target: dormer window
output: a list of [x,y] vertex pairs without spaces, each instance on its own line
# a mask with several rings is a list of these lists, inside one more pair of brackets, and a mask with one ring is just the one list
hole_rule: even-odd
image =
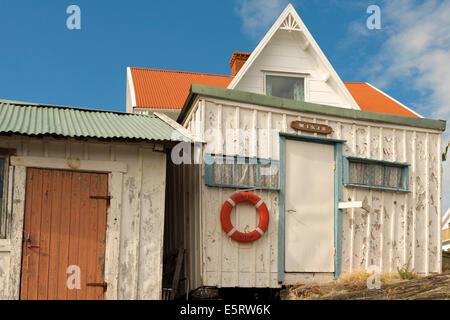
[[266,95],[289,99],[300,101],[305,101],[305,77],[286,76],[270,75],[266,75]]

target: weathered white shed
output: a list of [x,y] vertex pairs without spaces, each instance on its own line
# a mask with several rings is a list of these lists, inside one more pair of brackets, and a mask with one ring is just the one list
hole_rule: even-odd
[[[193,155],[193,164],[168,164],[168,199],[167,203],[165,253],[182,246],[187,252],[185,275],[189,282],[189,288],[214,287],[275,288],[290,284],[329,281],[348,271],[364,269],[392,271],[409,263],[409,267],[422,274],[441,272],[441,204],[442,190],[441,141],[446,121],[426,119],[369,84],[343,83],[290,3],[252,53],[234,53],[231,63],[232,79],[227,89],[192,83],[191,91],[177,120],[198,139]],[[252,192],[266,203],[269,213],[269,229],[257,240],[246,244],[229,238],[237,231],[247,233],[255,229],[259,220],[255,207],[247,203],[235,204],[230,197],[243,191]],[[224,228],[220,214],[225,203],[227,209],[232,205],[231,220],[234,229]]]
[[[166,177],[166,151],[176,143],[188,139],[155,115],[149,116],[6,101],[0,101],[0,157],[3,189],[2,198],[0,252],[0,299],[161,299],[162,264]],[[77,289],[77,280],[73,278],[72,289],[65,285],[70,277],[79,275],[81,279]]]
[[[381,271],[394,271],[409,261],[416,272],[425,274],[441,272],[441,186],[442,172],[440,150],[442,133],[445,128],[445,121],[392,115],[334,107],[234,90],[192,84],[191,93],[178,119],[181,124],[205,143],[197,145],[197,164],[169,165],[168,184],[172,186],[169,198],[166,228],[172,228],[167,234],[172,237],[172,247],[182,246],[186,247],[188,260],[186,271],[192,289],[204,286],[223,287],[269,287],[274,288],[293,283],[331,280],[344,272],[377,266]],[[235,242],[222,229],[220,215],[222,205],[234,194],[249,189],[266,203],[270,213],[269,229],[259,240],[249,243]],[[255,228],[259,219],[253,206],[240,204],[233,209],[231,220],[238,231],[249,232]],[[269,163],[275,169],[262,180],[262,168]],[[290,125],[300,120],[310,126],[296,131]],[[211,159],[224,156],[232,162],[211,164]],[[332,133],[320,134],[321,127],[331,128]],[[360,174],[361,170],[371,170],[371,177]],[[309,132],[314,125],[318,129],[315,133]]]

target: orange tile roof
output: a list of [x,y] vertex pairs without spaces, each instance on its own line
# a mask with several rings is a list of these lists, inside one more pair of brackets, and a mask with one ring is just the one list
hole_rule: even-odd
[[361,110],[392,114],[415,117],[420,117],[420,116],[383,92],[367,83],[351,82],[346,82],[345,84],[347,88],[350,92],[357,103]]
[[231,76],[216,75],[210,74],[187,72],[160,70],[154,69],[130,68],[136,95],[136,107],[142,107],[162,109],[182,109],[189,92],[191,84],[197,84],[221,87],[226,88],[232,80]]
[[[232,80],[232,76],[187,72],[152,69],[136,68],[130,68],[136,95],[136,107],[162,109],[182,109],[189,92],[191,84],[199,84],[226,88]],[[420,116],[408,108],[374,87],[366,83],[354,82],[346,82],[345,85],[354,98],[361,110],[416,117]]]

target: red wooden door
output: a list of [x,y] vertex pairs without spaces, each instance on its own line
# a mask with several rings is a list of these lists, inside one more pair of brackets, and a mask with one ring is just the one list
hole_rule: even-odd
[[27,173],[24,231],[24,238],[22,256],[21,299],[53,299],[86,300],[103,299],[106,288],[102,287],[104,283],[104,265],[107,199],[107,174],[28,168]]

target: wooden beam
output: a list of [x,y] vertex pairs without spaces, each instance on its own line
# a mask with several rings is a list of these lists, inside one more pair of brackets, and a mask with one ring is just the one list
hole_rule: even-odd
[[340,202],[338,205],[338,209],[343,209],[360,208],[368,212],[370,212],[370,208],[368,204],[367,197],[362,201],[343,202]]
[[10,157],[10,164],[14,166],[34,167],[43,168],[53,169],[72,170],[89,171],[104,172],[118,172],[127,173],[127,164],[125,163],[114,161],[102,161],[84,160],[68,158],[64,159],[58,158],[34,157]]
[[170,293],[171,295],[170,300],[174,300],[176,297],[181,271],[182,263],[183,265],[184,252],[184,248],[180,248],[178,252],[176,263],[176,266],[172,283],[172,290]]

